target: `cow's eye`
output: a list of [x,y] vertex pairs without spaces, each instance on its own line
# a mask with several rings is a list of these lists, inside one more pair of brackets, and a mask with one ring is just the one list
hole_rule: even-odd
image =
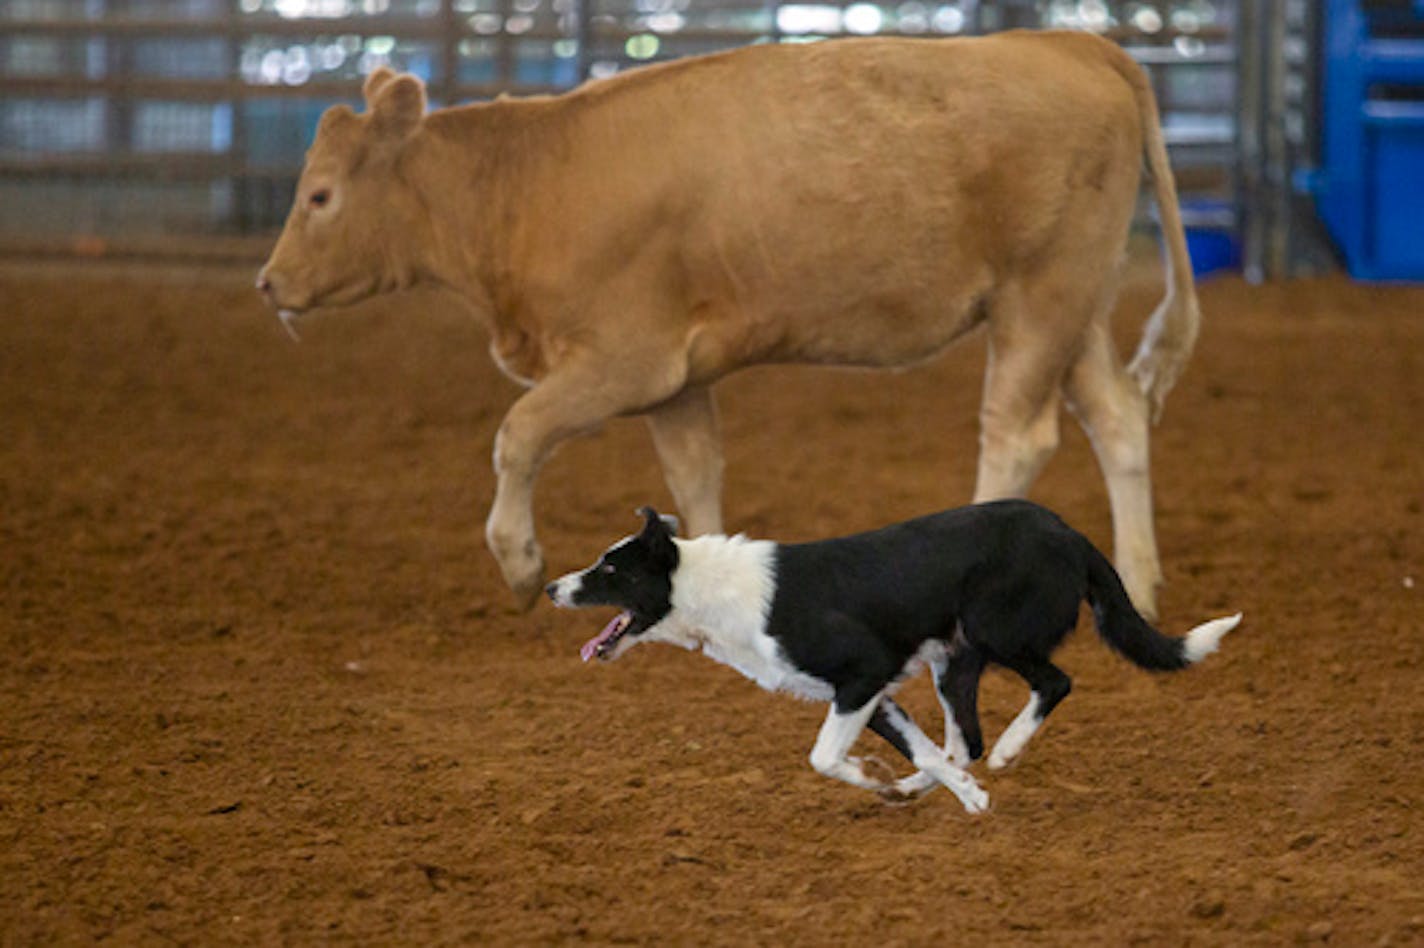
[[330,191],[326,189],[320,189],[312,193],[309,198],[309,205],[314,208],[320,208],[326,206],[330,199]]
[[611,574],[615,572],[615,567],[611,564],[606,563],[599,566],[599,572],[605,574]]

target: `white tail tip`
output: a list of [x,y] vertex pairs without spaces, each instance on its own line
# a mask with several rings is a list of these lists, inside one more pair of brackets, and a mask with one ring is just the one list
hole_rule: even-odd
[[1190,630],[1185,636],[1184,655],[1188,662],[1196,663],[1217,650],[1221,639],[1241,622],[1242,614],[1238,613],[1232,616],[1220,618],[1208,621]]

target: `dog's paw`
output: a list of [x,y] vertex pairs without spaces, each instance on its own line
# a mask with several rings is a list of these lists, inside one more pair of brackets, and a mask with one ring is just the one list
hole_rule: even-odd
[[988,793],[971,780],[963,784],[950,787],[965,808],[968,813],[976,815],[986,812],[989,808],[990,801]]
[[888,806],[896,807],[909,805],[917,800],[923,795],[903,790],[893,784],[875,791],[882,802]]
[[936,781],[924,782],[915,780],[913,776],[898,780],[892,785],[877,791],[883,802],[891,806],[904,806],[914,802],[925,796],[939,785]]
[[923,796],[941,785],[939,781],[932,775],[924,771],[919,771],[896,781],[895,786],[902,793],[915,797]]
[[1017,760],[1018,756],[1018,752],[1008,752],[997,747],[989,754],[986,764],[988,769],[994,771],[1002,770]]

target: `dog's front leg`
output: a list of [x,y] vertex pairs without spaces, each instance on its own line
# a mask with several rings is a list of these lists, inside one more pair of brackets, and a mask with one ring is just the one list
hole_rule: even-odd
[[927,775],[950,789],[970,813],[980,813],[988,808],[989,798],[969,773],[946,758],[945,754],[908,716],[895,702],[887,698],[880,702],[871,725],[873,729],[909,758],[920,772],[897,782],[885,796],[892,800],[916,796],[928,791],[924,780]]
[[877,708],[882,694],[878,693],[863,705],[850,709],[843,708],[840,698],[833,702],[810,756],[810,763],[817,772],[862,788],[883,793],[890,789],[891,785],[867,776],[859,759],[847,756],[849,750]]

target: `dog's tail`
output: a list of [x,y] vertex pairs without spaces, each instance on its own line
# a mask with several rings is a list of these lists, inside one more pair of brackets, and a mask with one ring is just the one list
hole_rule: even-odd
[[1216,650],[1222,637],[1236,627],[1242,619],[1242,614],[1211,620],[1199,625],[1180,638],[1165,636],[1151,626],[1133,606],[1114,567],[1096,547],[1084,538],[1088,568],[1088,602],[1092,608],[1099,633],[1111,647],[1140,667],[1156,671],[1175,671],[1198,662]]

